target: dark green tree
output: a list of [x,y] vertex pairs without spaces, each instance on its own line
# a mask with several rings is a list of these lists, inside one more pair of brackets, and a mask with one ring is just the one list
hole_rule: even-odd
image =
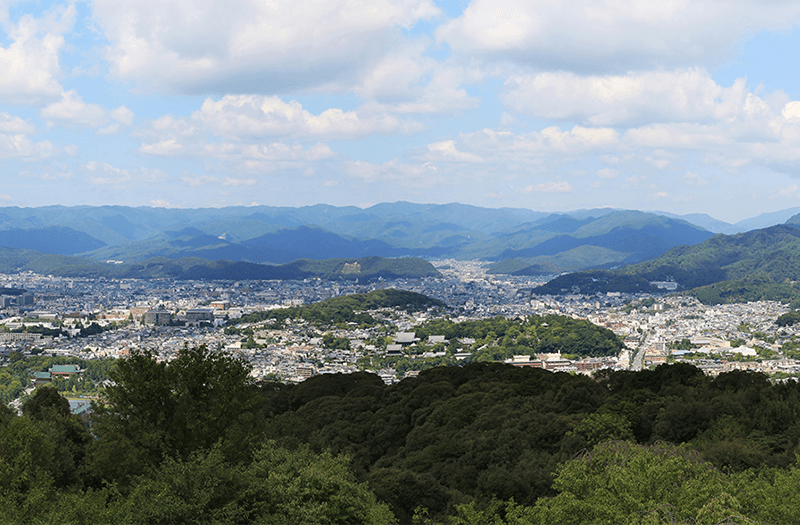
[[205,345],[193,348],[184,347],[173,362],[160,362],[151,352],[135,352],[128,358],[120,361],[111,375],[114,385],[105,388],[103,401],[95,406],[96,417],[95,432],[99,438],[93,446],[92,465],[95,473],[102,478],[123,479],[142,472],[149,466],[158,465],[165,457],[186,458],[193,452],[209,448],[219,441],[228,460],[245,461],[258,441],[263,420],[256,415],[259,402],[258,390],[249,378],[250,364],[225,352],[209,350]]

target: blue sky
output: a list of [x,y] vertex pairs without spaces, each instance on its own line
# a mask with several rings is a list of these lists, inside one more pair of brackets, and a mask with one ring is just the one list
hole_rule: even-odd
[[547,212],[603,207],[709,214],[730,223],[765,212],[800,206],[800,29],[800,1],[699,0],[673,1],[578,0],[557,2],[390,0],[228,1],[122,0],[57,3],[0,0],[0,206],[101,205],[196,207],[262,204],[294,206],[322,203],[363,206],[397,200],[430,203],[460,202],[490,207],[523,207]]

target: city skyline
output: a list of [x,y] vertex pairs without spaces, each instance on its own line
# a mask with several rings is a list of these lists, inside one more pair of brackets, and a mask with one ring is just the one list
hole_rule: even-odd
[[258,204],[296,206],[319,204],[367,206],[381,202],[462,203],[494,208],[515,207],[549,212],[602,207],[706,214],[730,222],[800,205],[800,79],[792,57],[800,42],[800,2],[569,2],[556,5],[512,2],[404,0],[359,4],[348,2],[144,2],[96,0],[87,2],[16,2],[0,5],[0,175],[0,206],[101,205],[208,207]]

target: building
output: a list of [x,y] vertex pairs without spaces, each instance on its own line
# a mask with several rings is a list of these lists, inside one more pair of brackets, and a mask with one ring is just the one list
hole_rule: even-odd
[[186,311],[185,318],[187,322],[214,322],[214,309],[190,309]]
[[49,371],[50,375],[54,378],[60,377],[63,378],[68,379],[76,375],[78,378],[82,378],[83,370],[80,369],[79,365],[53,365]]
[[168,325],[172,320],[172,315],[170,312],[162,310],[151,310],[144,313],[144,324],[149,325]]
[[402,345],[410,345],[419,341],[414,332],[398,332],[394,338],[394,343]]
[[33,372],[31,375],[32,382],[34,387],[36,387],[49,384],[52,380],[52,376],[51,376],[50,372]]

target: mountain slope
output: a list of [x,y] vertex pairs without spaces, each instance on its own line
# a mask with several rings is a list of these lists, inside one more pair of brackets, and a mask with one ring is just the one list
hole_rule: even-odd
[[299,260],[280,265],[269,265],[223,260],[210,261],[205,259],[188,257],[176,259],[155,257],[136,263],[112,264],[94,262],[83,257],[46,254],[31,250],[14,250],[0,247],[0,273],[13,273],[28,271],[65,277],[106,278],[136,278],[140,279],[167,278],[186,280],[291,280],[311,278],[336,279],[418,278],[425,277],[436,277],[441,275],[429,262],[416,258],[387,258],[375,257],[319,260]]
[[[561,264],[555,267],[561,271],[572,271],[582,268],[594,268],[633,263],[654,258],[673,247],[684,244],[696,244],[709,238],[714,234],[686,222],[657,215],[630,211],[614,211],[596,218],[590,217],[579,219],[564,216],[549,220],[542,220],[536,223],[517,228],[502,239],[505,244],[520,245],[524,247],[504,249],[497,257],[501,262],[506,259],[525,261],[538,269],[542,264],[555,262],[541,258],[558,256]],[[597,258],[586,258],[587,248],[598,250],[604,256]],[[489,273],[501,273],[504,268],[512,265],[498,264],[489,269]],[[529,270],[517,268],[518,274],[531,274]],[[570,252],[580,256],[575,258],[569,258]]]
[[66,227],[51,226],[42,228],[0,230],[0,246],[12,249],[31,249],[46,253],[65,255],[72,255],[97,249],[105,245],[105,243],[85,233]]

